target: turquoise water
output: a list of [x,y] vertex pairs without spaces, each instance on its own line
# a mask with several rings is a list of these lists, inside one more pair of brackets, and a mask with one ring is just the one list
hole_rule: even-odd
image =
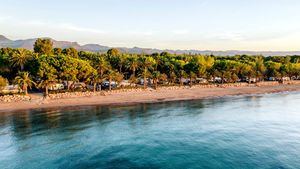
[[241,168],[245,169],[260,168],[300,168],[300,93],[281,93],[251,96],[240,96],[198,101],[186,101],[155,104],[143,104],[135,106],[115,107],[81,107],[77,109],[39,110],[0,114],[0,169],[20,168],[24,169],[51,168],[85,168],[176,168],[180,169],[189,168]]

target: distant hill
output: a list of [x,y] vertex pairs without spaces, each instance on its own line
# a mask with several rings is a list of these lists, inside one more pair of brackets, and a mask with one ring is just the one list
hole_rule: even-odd
[[[138,54],[143,53],[148,54],[157,53],[155,52],[160,53],[165,51],[170,53],[183,54],[190,54],[188,53],[195,54],[204,54],[208,55],[212,54],[220,56],[224,56],[241,55],[245,54],[248,55],[252,55],[275,56],[296,55],[300,55],[300,51],[241,51],[237,50],[219,51],[203,50],[205,51],[199,50],[174,50],[164,49],[166,50],[147,48],[143,48],[135,47],[131,48],[121,47],[117,47],[120,51],[128,53],[136,53]],[[78,50],[96,52],[104,52],[113,47],[98,45],[100,44],[91,44],[81,45],[76,42],[62,41],[58,41],[51,38],[49,38],[53,41],[54,47],[65,48],[67,48],[72,47],[77,49]],[[20,40],[13,40],[9,39],[2,35],[0,35],[0,48],[6,47],[17,48],[25,48],[31,50],[33,50],[33,45],[37,38]]]

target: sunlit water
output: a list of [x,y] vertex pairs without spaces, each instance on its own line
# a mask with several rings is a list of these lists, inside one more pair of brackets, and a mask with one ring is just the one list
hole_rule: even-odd
[[56,168],[83,168],[177,168],[181,169],[190,168],[250,168],[300,168],[300,93],[282,93],[251,96],[240,96],[198,101],[188,101],[154,104],[143,104],[135,106],[119,107],[86,107],[55,110],[39,110],[0,114],[0,169],[13,168],[35,169]]

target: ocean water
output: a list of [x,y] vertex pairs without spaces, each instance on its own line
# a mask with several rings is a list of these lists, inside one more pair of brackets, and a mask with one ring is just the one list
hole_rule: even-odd
[[266,169],[300,168],[300,93],[295,92],[247,96],[236,96],[205,100],[170,102],[155,104],[141,104],[133,106],[110,107],[106,106],[22,111],[11,113],[0,113],[0,169],[46,169],[59,168],[63,169],[76,168],[86,169],[91,168],[164,168],[171,169],[200,168],[207,169],[214,168],[219,169],[234,168],[251,169],[255,168]]

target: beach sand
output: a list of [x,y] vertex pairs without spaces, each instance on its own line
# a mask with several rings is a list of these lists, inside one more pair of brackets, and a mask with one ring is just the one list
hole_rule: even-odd
[[57,99],[43,99],[41,95],[31,95],[32,99],[29,101],[14,102],[8,103],[0,102],[0,112],[8,112],[31,109],[49,108],[64,107],[79,106],[100,105],[128,105],[142,103],[152,103],[168,101],[190,100],[229,96],[236,95],[262,94],[267,93],[272,93],[288,91],[300,91],[300,84],[292,84],[288,85],[262,86],[258,87],[254,86],[236,87],[228,87],[224,88],[220,87],[209,88],[191,87],[193,88],[186,87],[175,89],[161,88],[157,90],[149,89],[137,91],[105,92],[105,96],[97,96],[65,98]]

